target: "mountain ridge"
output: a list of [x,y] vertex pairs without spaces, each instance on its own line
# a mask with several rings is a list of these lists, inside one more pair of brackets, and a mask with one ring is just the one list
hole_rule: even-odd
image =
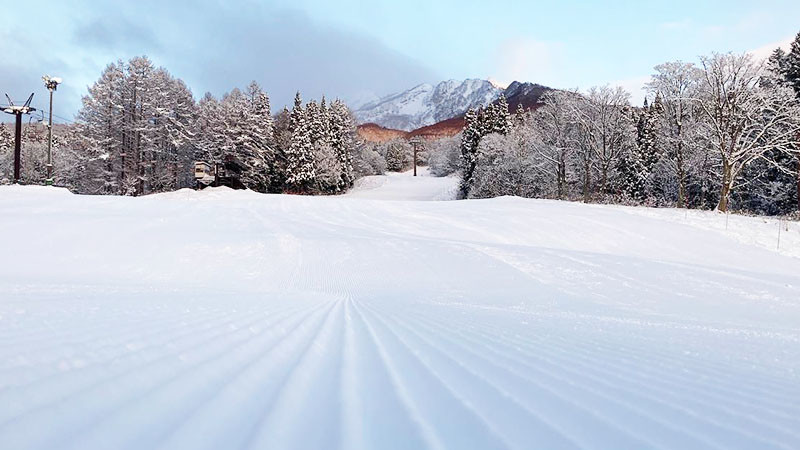
[[484,106],[499,98],[503,91],[487,80],[475,79],[468,79],[461,81],[451,79],[435,84],[423,83],[401,92],[388,95],[376,101],[365,104],[355,111],[356,117],[360,123],[374,123],[387,128],[410,131],[458,116],[470,108]]
[[[389,95],[356,110],[356,118],[360,121],[359,132],[364,139],[373,142],[382,142],[396,138],[407,138],[416,136],[433,139],[455,135],[463,129],[465,112],[470,108],[483,107],[498,100],[501,95],[505,95],[510,111],[514,112],[520,104],[525,110],[533,110],[543,105],[541,98],[549,91],[555,89],[535,83],[514,81],[504,89],[499,88],[490,80],[472,80],[485,82],[494,88],[497,92],[493,99],[475,98],[456,105],[449,104],[439,108],[440,115],[433,114],[429,111],[418,114],[419,119],[432,116],[440,118],[430,123],[420,120],[414,124],[419,126],[409,129],[410,122],[405,122],[393,114],[383,115],[375,113],[375,107],[396,100],[404,102],[408,100],[435,90],[434,86],[424,83],[402,92]],[[459,82],[455,80],[448,80],[438,84],[443,91],[452,90]],[[400,110],[400,105],[382,107],[383,112]],[[444,96],[434,98],[431,94],[431,100],[436,101],[447,100]],[[362,113],[364,108],[373,111],[370,115]]]

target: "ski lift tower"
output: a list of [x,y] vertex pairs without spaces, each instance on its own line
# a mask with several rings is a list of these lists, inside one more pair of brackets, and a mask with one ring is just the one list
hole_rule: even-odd
[[417,175],[417,155],[420,147],[424,147],[424,142],[419,136],[415,136],[410,139],[409,143],[413,148],[413,176],[416,177]]
[[53,111],[53,93],[57,90],[57,86],[62,83],[61,78],[45,75],[42,78],[50,94],[50,105],[49,112],[48,133],[47,162],[46,166],[47,172],[46,185],[52,185],[53,183],[52,145]]
[[37,110],[30,106],[34,94],[32,93],[23,105],[15,105],[8,95],[6,94],[9,104],[8,106],[2,108],[3,112],[15,115],[15,136],[14,159],[14,182],[19,184],[21,163],[21,146],[22,124],[22,115],[35,111]]

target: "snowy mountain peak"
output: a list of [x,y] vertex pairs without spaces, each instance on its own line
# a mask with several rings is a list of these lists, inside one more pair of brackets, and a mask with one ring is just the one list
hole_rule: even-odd
[[491,77],[489,77],[487,81],[495,87],[499,89],[505,90],[508,86],[508,83],[503,83]]
[[377,101],[366,104],[356,111],[356,116],[361,123],[376,123],[385,127],[409,131],[460,115],[472,107],[485,106],[498,98],[503,91],[487,80],[475,79],[461,80],[449,80],[441,82],[434,86],[430,84],[421,84],[403,92],[390,95]]

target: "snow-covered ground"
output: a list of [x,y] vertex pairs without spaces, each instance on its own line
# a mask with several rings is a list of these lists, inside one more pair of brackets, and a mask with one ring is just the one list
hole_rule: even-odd
[[417,448],[800,448],[800,270],[798,226],[791,223],[776,252],[777,222],[731,216],[726,235],[724,216],[710,213],[608,207],[513,198],[441,202],[455,188],[455,180],[399,175],[362,180],[354,193],[340,197],[273,196],[222,189],[178,192],[141,198],[75,196],[57,188],[0,186],[0,448],[85,449],[197,448],[344,449]]
[[438,201],[455,199],[458,191],[458,184],[457,179],[449,177],[438,177],[429,176],[428,167],[418,167],[417,172],[418,176],[414,178],[412,170],[402,173],[394,173],[390,172],[382,176],[369,176],[358,179],[353,189],[345,195],[349,197],[365,199],[384,200]]

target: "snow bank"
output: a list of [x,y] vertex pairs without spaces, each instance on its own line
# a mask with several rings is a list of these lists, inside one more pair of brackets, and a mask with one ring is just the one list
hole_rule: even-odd
[[733,214],[726,214],[713,211],[673,209],[669,208],[651,208],[619,207],[625,211],[632,214],[657,218],[675,223],[684,223],[696,228],[712,231],[746,244],[776,251],[783,254],[800,258],[800,222],[773,217],[752,217]]

